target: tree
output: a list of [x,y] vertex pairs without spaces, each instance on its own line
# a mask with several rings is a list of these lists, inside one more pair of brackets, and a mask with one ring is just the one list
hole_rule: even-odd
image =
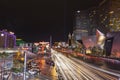
[[8,53],[4,52],[2,53],[0,53],[0,59],[1,57],[4,62],[4,68],[5,66],[5,58],[6,58],[10,55]]
[[[4,69],[5,67],[5,58],[6,58],[10,55],[8,53],[4,52],[2,53],[0,53],[0,58],[2,58],[3,62],[3,67]],[[5,71],[3,68],[3,75],[4,74],[4,70]],[[2,71],[1,69],[1,73],[2,75]]]
[[94,56],[97,52],[97,48],[94,46],[92,49],[92,53]]

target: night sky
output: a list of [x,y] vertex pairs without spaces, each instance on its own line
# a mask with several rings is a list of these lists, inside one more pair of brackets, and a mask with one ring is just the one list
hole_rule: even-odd
[[73,15],[74,11],[79,10],[84,10],[89,8],[90,7],[98,5],[99,2],[103,0],[0,0],[0,29],[6,29],[9,31],[13,31],[17,37],[17,38],[21,38],[27,42],[44,41],[49,41],[49,36],[51,35],[53,39],[53,41],[66,41],[68,33],[73,31]]

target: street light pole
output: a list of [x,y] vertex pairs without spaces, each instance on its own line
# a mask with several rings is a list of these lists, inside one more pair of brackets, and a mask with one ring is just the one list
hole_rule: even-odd
[[24,51],[24,79],[22,80],[26,80],[26,53]]
[[50,36],[50,50],[52,47],[52,36]]

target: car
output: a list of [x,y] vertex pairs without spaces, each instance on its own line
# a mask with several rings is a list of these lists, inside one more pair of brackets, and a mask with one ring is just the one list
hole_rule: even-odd
[[33,75],[37,73],[37,71],[36,71],[32,69],[28,71],[31,75]]
[[50,65],[52,66],[56,66],[55,65],[54,61],[51,61]]

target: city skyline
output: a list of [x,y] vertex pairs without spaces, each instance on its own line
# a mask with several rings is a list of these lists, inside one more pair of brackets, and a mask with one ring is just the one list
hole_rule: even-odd
[[14,1],[0,1],[0,7],[1,11],[0,16],[1,17],[0,22],[0,28],[3,29],[7,29],[16,33],[17,38],[22,38],[23,40],[32,42],[37,41],[43,40],[49,41],[49,38],[52,34],[53,40],[58,41],[65,41],[69,32],[72,33],[73,31],[73,22],[74,18],[73,16],[75,11],[78,10],[84,10],[94,6],[98,5],[99,2],[103,0],[96,0],[93,2],[92,0],[82,1],[77,0],[73,1],[64,0],[60,1],[54,1],[56,0],[48,1],[37,1],[39,0],[31,1],[33,0],[25,1],[16,1],[12,0]]

